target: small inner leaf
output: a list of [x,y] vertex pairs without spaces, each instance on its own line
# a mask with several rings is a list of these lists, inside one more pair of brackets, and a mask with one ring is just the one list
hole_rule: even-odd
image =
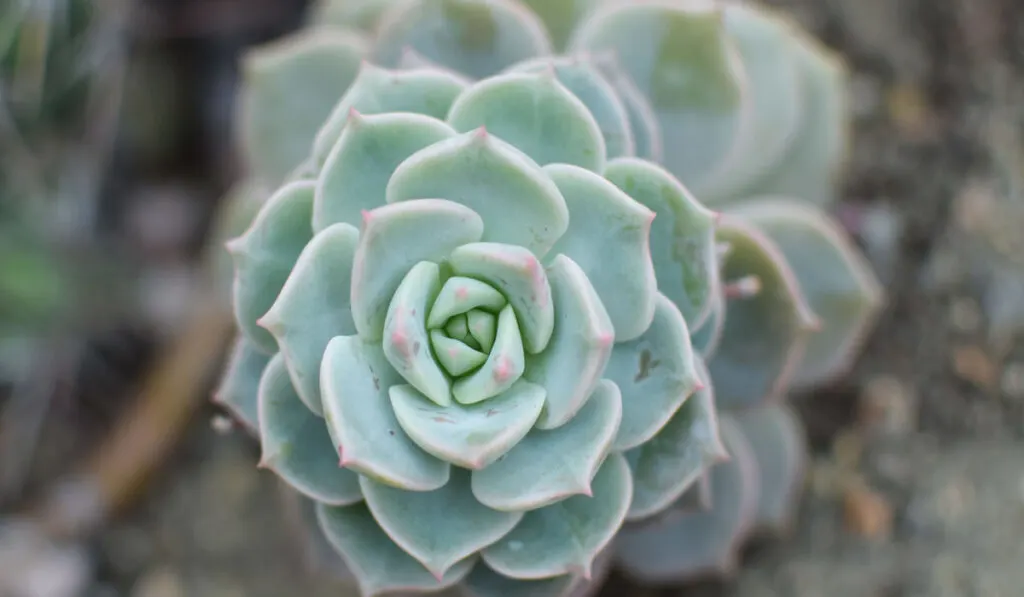
[[560,82],[551,69],[538,74],[516,72],[490,77],[475,84],[462,93],[452,106],[447,121],[458,132],[467,132],[483,127],[489,132],[510,143],[542,166],[553,163],[571,164],[596,172],[602,171],[606,160],[606,148],[600,127],[586,105]]
[[554,312],[549,283],[543,267],[535,255],[524,247],[494,243],[480,242],[466,244],[454,249],[449,258],[449,264],[454,272],[486,281],[504,294],[513,310],[522,329],[523,348],[530,354],[536,354],[544,350],[552,334],[554,322]]
[[503,295],[491,286],[477,279],[459,276],[452,276],[446,280],[436,300],[431,308],[427,323],[428,329],[435,329],[444,325],[446,321],[457,315],[466,313],[473,309],[481,309],[495,313],[499,312],[505,305],[506,301]]
[[464,313],[450,318],[444,328],[445,333],[451,338],[467,344],[475,349],[478,348],[469,333],[467,316]]
[[547,507],[528,512],[518,526],[499,541],[481,552],[488,566],[509,577],[521,579],[538,579],[576,572],[585,577],[590,575],[594,559],[619,531],[628,508],[632,490],[632,482],[629,468],[621,454],[612,453],[594,476],[593,497],[573,496]]
[[389,362],[404,379],[437,404],[444,406],[451,402],[451,387],[450,382],[431,352],[425,321],[426,313],[440,289],[439,266],[433,262],[422,261],[414,266],[405,277],[394,294],[387,315],[384,328],[383,351]]
[[497,327],[497,319],[494,314],[476,309],[467,313],[467,322],[470,334],[480,346],[482,351],[489,352],[492,348],[496,339]]
[[474,472],[472,485],[474,493],[481,502],[495,509],[512,511],[531,510],[547,506],[572,495],[591,495],[594,475],[606,456],[621,420],[622,409],[620,393],[614,383],[604,379],[598,386],[584,408],[567,424],[549,431],[534,429],[502,458],[486,468]]
[[525,369],[525,357],[523,347],[523,341],[515,313],[511,305],[507,305],[499,314],[495,341],[486,362],[474,373],[455,382],[452,387],[452,394],[457,401],[463,404],[473,404],[501,394],[519,380]]
[[460,376],[482,365],[487,360],[487,355],[468,346],[462,341],[451,338],[436,330],[431,330],[430,335],[430,341],[437,359],[448,374],[454,377]]
[[508,533],[522,519],[523,513],[498,512],[485,507],[475,500],[470,490],[469,471],[454,469],[450,480],[445,486],[430,492],[410,492],[377,483],[365,477],[361,478],[361,485],[367,504],[377,521],[388,535],[407,553],[418,561],[437,578],[442,578],[451,568]]
[[390,392],[391,403],[400,423],[412,439],[426,451],[458,466],[473,470],[484,468],[515,446],[532,427],[543,405],[545,396],[543,388],[521,380],[502,394],[482,403],[466,406],[455,403],[443,408],[432,404],[410,386],[394,386]]

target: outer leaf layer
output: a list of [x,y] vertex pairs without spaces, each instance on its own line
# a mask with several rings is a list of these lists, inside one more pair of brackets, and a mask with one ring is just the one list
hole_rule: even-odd
[[309,410],[319,415],[323,413],[320,390],[320,367],[324,350],[334,336],[354,334],[355,330],[350,307],[350,285],[352,265],[359,232],[349,224],[337,224],[316,235],[302,252],[273,306],[260,321],[261,325],[273,334],[280,348],[296,391]]
[[620,394],[614,384],[606,380],[600,383],[585,407],[568,423],[551,431],[535,430],[520,441],[498,461],[486,468],[474,472],[472,482],[474,494],[482,503],[499,510],[519,511],[540,508],[572,495],[591,495],[593,478],[609,449],[621,419],[622,408]]
[[235,261],[235,277],[233,289],[234,314],[242,333],[258,348],[269,354],[277,352],[277,343],[271,334],[257,323],[273,305],[300,255],[312,236],[310,221],[312,210],[314,186],[308,182],[296,182],[285,185],[268,200],[244,235],[229,242],[227,246]]
[[632,489],[629,467],[621,455],[612,453],[598,471],[593,483],[594,497],[574,496],[550,506],[528,512],[516,528],[499,541],[481,553],[487,565],[508,577],[524,579],[540,579],[567,573],[575,573],[589,577],[595,558],[613,538],[619,529],[628,508]]
[[620,534],[616,545],[619,561],[629,576],[646,583],[680,582],[706,573],[729,573],[736,565],[736,549],[750,531],[755,519],[757,504],[758,474],[751,449],[734,423],[725,417],[721,422],[722,437],[732,459],[715,467],[711,473],[713,508],[707,512],[697,512],[664,520],[657,524],[647,524],[634,528],[625,528]]
[[521,512],[500,512],[481,505],[470,492],[470,472],[455,469],[447,485],[431,492],[411,492],[382,485],[363,477],[361,483],[367,504],[379,524],[400,547],[422,564],[437,578],[442,578],[452,567],[507,534],[524,517]]
[[261,465],[271,469],[296,489],[310,498],[329,505],[348,505],[362,500],[357,474],[339,467],[324,420],[310,412],[301,402],[293,387],[284,363],[284,357],[279,353],[269,363],[262,377],[259,389],[259,414],[262,454]]
[[340,552],[345,562],[355,576],[362,594],[369,597],[402,591],[420,592],[437,591],[456,584],[468,575],[477,559],[469,558],[451,567],[441,579],[437,579],[419,562],[396,545],[382,530],[364,503],[346,507],[328,507],[320,504],[317,512],[320,525],[332,546]]

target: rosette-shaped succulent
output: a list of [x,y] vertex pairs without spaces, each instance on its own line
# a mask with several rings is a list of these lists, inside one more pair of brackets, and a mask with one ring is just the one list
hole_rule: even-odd
[[[671,504],[706,467],[724,457],[703,363],[692,349],[686,316],[707,318],[718,281],[713,213],[702,206],[665,169],[635,158],[607,159],[607,114],[595,113],[550,70],[513,72],[470,83],[440,69],[387,70],[367,64],[337,107],[346,119],[327,121],[315,148],[330,146],[307,171],[281,186],[260,209],[248,231],[228,245],[235,261],[234,308],[242,335],[219,395],[259,432],[264,465],[316,503],[323,531],[367,595],[394,590],[437,591],[459,583],[471,595],[565,594],[587,584],[594,562],[628,520],[650,516]],[[673,259],[651,259],[667,246],[678,251]]]
[[[557,323],[560,254],[578,266],[610,320],[615,342],[604,375],[621,393],[622,419],[604,466],[622,452],[632,472],[632,497],[611,553],[634,578],[655,583],[728,569],[751,531],[785,528],[800,492],[805,454],[801,424],[783,400],[791,388],[819,385],[845,371],[881,306],[881,290],[861,255],[827,213],[848,141],[844,70],[839,60],[781,16],[747,3],[673,0],[372,0],[320,4],[317,27],[255,53],[248,63],[243,130],[253,180],[312,195],[313,245],[331,223],[358,224],[358,209],[369,209],[358,243],[366,242],[380,224],[374,206],[387,201],[386,216],[407,198],[453,200],[452,189],[480,189],[483,182],[458,182],[471,161],[429,162],[437,182],[407,189],[406,161],[366,184],[371,168],[338,165],[348,140],[392,112],[412,112],[444,120],[460,135],[452,147],[511,147],[528,156],[561,193],[567,207],[567,232],[557,241],[498,240],[534,256],[547,275]],[[498,338],[502,325],[521,330],[509,371],[523,373],[505,392],[538,386],[537,366],[575,380],[577,372],[540,356],[531,317],[520,312],[515,292],[486,277],[461,273],[465,238],[425,258],[419,253],[404,261],[374,305],[379,334],[359,320],[354,271],[331,268],[335,296],[350,294],[355,324],[345,333],[380,343],[384,360],[400,376],[384,384],[405,387],[390,407],[400,425],[413,425],[401,408],[416,403],[424,417],[466,405],[465,393],[502,371]],[[290,366],[284,313],[324,311],[296,298],[324,285],[314,274],[298,275],[312,262],[297,242],[290,253],[300,266],[282,259],[273,288],[240,324],[251,342],[263,337],[263,352],[279,349],[299,395],[314,411],[329,381]],[[653,306],[639,299],[633,283],[648,270],[624,267],[624,253],[596,221],[577,228],[581,218],[603,217],[600,187],[620,193],[656,214],[649,231],[650,262],[659,295]],[[485,245],[498,230],[537,230],[542,217],[522,206],[496,217],[486,209],[516,205],[532,194],[502,182],[478,203],[454,197],[481,217]],[[270,356],[240,347],[233,371],[251,371],[222,395],[251,406],[256,376]],[[473,470],[480,453],[421,443],[423,430],[402,428],[411,443],[461,470]],[[501,423],[514,455],[549,426],[556,399],[548,388],[536,419],[518,442],[514,425]],[[493,298],[464,310],[445,306],[461,278]],[[442,243],[441,225],[411,213],[403,242],[426,237]],[[478,569],[520,580],[529,578],[493,560],[494,547],[484,547]],[[563,468],[537,456],[523,470],[534,479]],[[394,296],[406,297],[423,319],[389,313]],[[386,345],[396,328],[416,324],[412,345]],[[315,318],[321,338],[308,353],[317,358],[336,332]],[[680,321],[691,339],[678,353],[653,347],[675,344]],[[669,382],[688,389],[671,399],[655,398]],[[565,409],[568,430],[590,407]],[[418,341],[422,356],[403,364],[401,355]],[[636,419],[630,395],[654,408]],[[574,110],[553,109],[555,97],[573,97]],[[324,206],[329,192],[358,199]],[[501,511],[477,493],[473,472],[468,485],[481,504]],[[324,87],[347,88],[339,104]],[[518,542],[521,555],[549,553]],[[490,262],[515,261],[504,247]],[[393,134],[422,151],[414,134]],[[383,156],[384,142],[358,151]],[[513,466],[508,455],[484,468]],[[721,210],[715,218],[692,198]],[[263,212],[282,201],[279,190]],[[499,391],[478,404],[504,399]]]

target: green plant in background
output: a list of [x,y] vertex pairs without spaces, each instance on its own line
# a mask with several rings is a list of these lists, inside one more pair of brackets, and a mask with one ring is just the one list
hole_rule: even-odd
[[[800,492],[805,454],[800,423],[783,400],[792,387],[813,387],[845,372],[882,303],[881,290],[857,250],[828,215],[848,138],[843,66],[788,20],[750,4],[706,2],[382,0],[321,5],[317,26],[253,52],[246,60],[239,133],[249,169],[235,196],[261,209],[249,230],[233,244],[236,267],[234,295],[242,335],[218,397],[262,438],[265,463],[303,494],[323,503],[321,523],[367,593],[393,588],[436,590],[458,582],[470,595],[551,594],[587,590],[589,567],[601,549],[639,581],[667,582],[731,568],[738,546],[754,531],[785,528]],[[537,330],[537,289],[550,288],[553,348]],[[618,422],[599,425],[585,415],[612,401],[621,406]],[[410,476],[409,454],[445,472],[415,480]],[[514,271],[548,275],[545,283],[517,281]],[[534,487],[557,479],[578,481],[544,493]],[[564,439],[588,420],[587,442]],[[591,524],[573,527],[574,514],[589,508]],[[656,214],[647,234],[642,224],[645,209]],[[562,346],[566,325],[580,344]],[[615,341],[601,358],[599,337]],[[498,343],[501,329],[519,342]],[[540,441],[552,441],[548,450],[530,451]],[[491,419],[502,419],[499,443]],[[487,488],[495,476],[510,482]]]
[[21,342],[65,327],[70,291],[60,245],[73,244],[91,231],[95,201],[106,148],[95,143],[102,138],[107,141],[114,128],[108,116],[116,107],[116,87],[109,79],[117,74],[116,52],[119,37],[111,31],[109,16],[98,3],[81,0],[13,0],[0,7],[0,240],[0,336],[17,344],[10,352],[29,352]]

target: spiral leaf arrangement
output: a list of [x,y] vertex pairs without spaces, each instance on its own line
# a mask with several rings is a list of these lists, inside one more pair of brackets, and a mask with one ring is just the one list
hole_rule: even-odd
[[639,580],[658,583],[731,567],[737,547],[752,531],[786,526],[799,493],[805,452],[799,421],[781,400],[793,383],[807,387],[843,373],[882,303],[879,286],[852,244],[820,206],[830,203],[846,137],[841,64],[783,19],[747,4],[669,1],[378,0],[321,5],[317,26],[252,53],[246,64],[240,132],[250,171],[234,195],[256,212],[247,230],[228,244],[234,259],[233,302],[241,334],[217,397],[261,438],[263,463],[316,505],[319,527],[366,595],[397,591],[495,595],[584,595],[613,560]]

